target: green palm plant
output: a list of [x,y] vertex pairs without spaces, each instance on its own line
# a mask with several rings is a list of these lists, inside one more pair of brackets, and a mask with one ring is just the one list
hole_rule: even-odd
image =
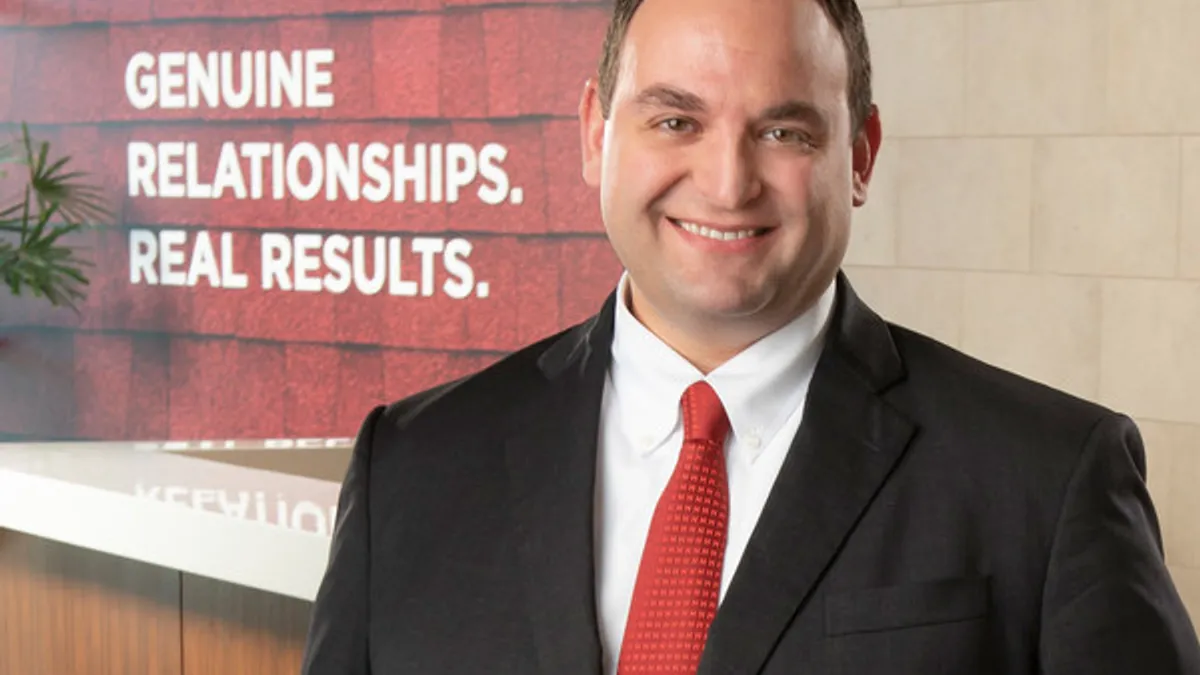
[[79,255],[79,250],[63,242],[66,236],[108,220],[112,215],[103,202],[101,190],[82,181],[84,172],[68,170],[69,156],[50,160],[48,141],[36,142],[31,139],[27,125],[22,124],[20,138],[0,145],[0,181],[7,177],[5,166],[16,166],[28,178],[17,188],[20,195],[15,203],[6,207],[0,204],[0,280],[18,297],[27,290],[33,297],[44,298],[55,306],[66,306],[78,312],[77,302],[85,298],[85,287],[90,283],[85,272],[93,264]]

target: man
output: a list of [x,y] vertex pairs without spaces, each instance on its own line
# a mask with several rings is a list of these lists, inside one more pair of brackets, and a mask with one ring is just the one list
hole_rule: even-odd
[[619,0],[597,82],[588,82],[581,105],[584,178],[599,190],[604,225],[627,274],[596,317],[471,377],[375,410],[362,427],[344,486],[328,571],[316,601],[304,667],[306,675],[541,673],[867,674],[1200,674],[1196,635],[1164,566],[1156,516],[1144,483],[1144,452],[1135,426],[1123,416],[989,367],[872,314],[838,272],[847,244],[851,210],[864,202],[881,136],[861,15],[851,0]]

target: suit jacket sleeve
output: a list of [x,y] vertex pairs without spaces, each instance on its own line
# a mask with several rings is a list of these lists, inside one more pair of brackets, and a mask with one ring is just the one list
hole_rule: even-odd
[[302,675],[369,675],[368,642],[368,603],[370,543],[369,532],[369,476],[374,430],[384,409],[381,405],[370,413],[359,432],[339,497],[336,523],[333,534],[328,565],[313,606],[302,664]]
[[1041,636],[1041,672],[1046,675],[1154,673],[1158,675],[1200,675],[1200,650],[1195,632],[1165,565],[1157,517],[1145,484],[1145,453],[1139,433],[1130,419],[1113,415],[1099,421],[1088,438],[1066,492],[1051,553],[1044,589]]

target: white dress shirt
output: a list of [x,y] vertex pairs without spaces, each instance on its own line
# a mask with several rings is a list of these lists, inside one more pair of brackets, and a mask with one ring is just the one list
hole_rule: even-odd
[[833,283],[809,311],[741,352],[706,376],[641,324],[627,307],[627,276],[623,275],[618,286],[611,366],[604,389],[598,445],[596,520],[597,607],[606,674],[615,673],[637,573],[654,508],[672,473],[682,445],[683,428],[678,404],[685,389],[696,381],[706,379],[720,397],[732,426],[725,451],[730,498],[727,542],[719,597],[723,599],[792,441],[800,425],[807,392],[823,343],[837,285]]

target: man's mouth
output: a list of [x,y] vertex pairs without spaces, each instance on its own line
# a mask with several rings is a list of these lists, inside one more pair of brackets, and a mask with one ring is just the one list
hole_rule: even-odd
[[758,237],[768,232],[770,228],[756,227],[734,228],[718,228],[668,217],[671,223],[689,233],[694,235],[718,241],[733,241]]

